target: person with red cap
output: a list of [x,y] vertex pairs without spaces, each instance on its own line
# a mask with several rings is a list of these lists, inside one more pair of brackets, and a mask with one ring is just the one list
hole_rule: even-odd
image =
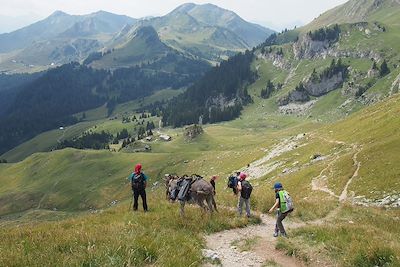
[[133,210],[137,212],[138,206],[138,199],[140,194],[143,204],[143,208],[146,213],[148,210],[147,204],[146,193],[145,189],[146,189],[148,177],[142,172],[142,166],[141,164],[137,164],[133,173],[132,172],[128,178],[130,180],[132,188],[133,194]]
[[238,212],[240,217],[242,214],[243,203],[245,203],[246,209],[246,213],[247,217],[251,217],[250,208],[250,196],[252,191],[252,187],[250,183],[246,181],[247,175],[243,172],[239,174],[239,179],[237,187],[237,192],[240,192],[238,203]]

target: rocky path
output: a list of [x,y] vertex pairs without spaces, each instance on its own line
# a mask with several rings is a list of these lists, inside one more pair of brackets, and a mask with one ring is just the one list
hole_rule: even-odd
[[346,184],[340,196],[339,197],[339,201],[341,202],[345,202],[348,198],[348,188],[351,183],[356,176],[357,178],[361,165],[361,163],[357,158],[359,154],[362,150],[362,148],[354,148],[358,150],[357,151],[354,155],[353,158],[354,166],[356,166],[356,169],[351,177]]
[[[238,229],[228,230],[210,235],[206,236],[207,250],[203,251],[205,255],[219,259],[222,266],[236,267],[251,266],[265,266],[264,263],[275,263],[279,266],[286,266],[290,267],[295,266],[303,266],[305,265],[294,257],[287,256],[283,251],[274,249],[278,239],[273,236],[275,224],[275,218],[264,214],[261,215],[262,222],[261,224]],[[285,221],[285,227],[288,229],[292,229],[303,225],[292,222],[289,217]],[[246,245],[246,239],[251,244],[252,245]],[[203,266],[213,266],[208,263]]]

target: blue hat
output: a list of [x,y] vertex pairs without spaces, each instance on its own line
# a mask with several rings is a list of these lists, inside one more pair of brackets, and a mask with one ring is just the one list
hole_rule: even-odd
[[279,182],[278,182],[274,184],[274,189],[282,189],[283,187],[281,183]]

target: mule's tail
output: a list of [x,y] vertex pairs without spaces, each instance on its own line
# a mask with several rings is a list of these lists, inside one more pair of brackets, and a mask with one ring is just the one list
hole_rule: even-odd
[[212,196],[212,203],[214,208],[216,212],[218,212],[217,207],[214,196]]

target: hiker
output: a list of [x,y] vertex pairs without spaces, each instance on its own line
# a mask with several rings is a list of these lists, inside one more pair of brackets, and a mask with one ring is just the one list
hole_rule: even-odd
[[279,232],[281,236],[286,237],[286,232],[283,225],[282,221],[286,218],[286,216],[294,210],[292,201],[290,196],[287,191],[285,191],[281,183],[277,182],[278,183],[275,183],[273,188],[274,188],[276,195],[276,199],[275,203],[268,212],[271,213],[276,209],[277,209],[277,219],[275,227],[274,237],[278,237]]
[[138,199],[140,194],[143,204],[143,208],[146,213],[148,210],[146,197],[146,193],[145,189],[146,189],[148,177],[142,172],[142,165],[140,164],[136,164],[134,172],[127,178],[130,180],[132,188],[133,194],[133,201],[134,199],[133,207],[133,211],[137,211],[138,207]]
[[215,182],[218,177],[219,176],[213,175],[210,180],[210,184],[211,184],[214,190],[214,196],[216,193],[216,189]]
[[246,180],[247,176],[245,173],[240,173],[237,188],[237,192],[240,192],[238,203],[238,212],[240,216],[242,215],[242,211],[243,203],[245,203],[246,207],[246,214],[249,219],[250,215],[250,196],[252,191],[252,187],[250,183]]

